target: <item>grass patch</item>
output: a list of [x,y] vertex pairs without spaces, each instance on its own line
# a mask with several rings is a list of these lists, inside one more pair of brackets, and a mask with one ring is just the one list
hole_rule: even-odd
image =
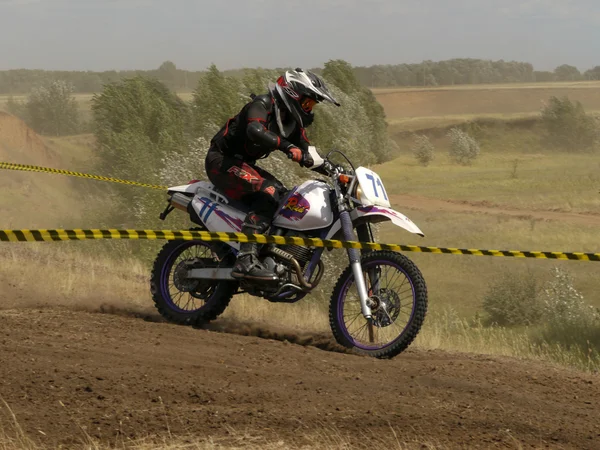
[[[410,442],[402,439],[402,429],[390,426],[389,434],[381,435],[367,431],[351,435],[335,428],[312,429],[308,432],[299,433],[295,438],[279,438],[267,437],[258,431],[244,430],[237,430],[230,427],[226,427],[228,437],[217,437],[192,435],[188,436],[159,436],[133,440],[123,438],[113,444],[100,443],[83,431],[81,441],[77,448],[84,450],[205,450],[230,449],[268,450],[291,449],[314,450],[348,450],[365,448],[364,442],[369,442],[371,447],[395,450],[408,450],[417,449],[424,450],[445,449],[450,448],[440,443],[434,443],[424,440]],[[9,405],[4,406],[9,412],[11,423],[6,429],[0,428],[0,450],[42,450],[48,448],[37,443],[32,437],[25,434],[18,423],[18,419],[13,413]]]
[[440,312],[434,312],[428,317],[427,324],[415,342],[416,347],[427,349],[434,349],[503,356],[550,362],[560,365],[597,373],[600,369],[600,354],[597,348],[590,346],[580,347],[542,338],[545,329],[542,325],[535,327],[526,328],[490,327],[486,326],[477,318],[469,320],[461,317],[451,309]]
[[[499,147],[499,142],[491,138],[481,140],[481,154],[471,167],[462,167],[454,164],[448,154],[448,145],[444,138],[432,140],[437,151],[435,160],[427,167],[421,167],[408,152],[388,164],[373,167],[381,176],[388,191],[398,194],[416,194],[444,200],[475,202],[521,209],[530,209],[554,211],[600,213],[600,162],[596,154],[548,153],[537,153],[539,144],[525,132],[519,139],[507,140],[503,152]],[[400,142],[402,149],[410,149],[411,141]],[[524,151],[516,151],[519,146]]]

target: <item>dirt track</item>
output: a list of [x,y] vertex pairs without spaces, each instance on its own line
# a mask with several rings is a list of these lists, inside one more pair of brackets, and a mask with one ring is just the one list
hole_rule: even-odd
[[[121,315],[79,312],[58,309],[0,311],[0,397],[9,404],[26,433],[48,445],[73,444],[84,439],[82,429],[91,436],[110,443],[120,438],[165,434],[226,437],[227,427],[272,439],[296,442],[312,430],[334,427],[344,435],[357,437],[353,442],[369,448],[369,443],[358,438],[360,430],[389,435],[391,424],[404,442],[428,442],[453,448],[457,446],[514,448],[518,442],[526,447],[577,448],[600,448],[600,426],[597,406],[600,395],[600,378],[541,364],[502,358],[410,350],[393,361],[383,361],[256,337],[187,328]],[[9,423],[6,407],[0,409],[4,429]],[[319,337],[304,342],[322,344],[329,338]],[[241,329],[241,334],[262,334],[248,328]],[[232,329],[236,326],[225,323],[223,327]]]
[[559,221],[582,225],[593,226],[600,226],[600,214],[582,213],[576,213],[557,211],[522,209],[491,205],[485,202],[450,201],[415,195],[391,195],[391,203],[399,208],[428,211],[438,211],[460,213],[476,213],[507,216],[544,221]]

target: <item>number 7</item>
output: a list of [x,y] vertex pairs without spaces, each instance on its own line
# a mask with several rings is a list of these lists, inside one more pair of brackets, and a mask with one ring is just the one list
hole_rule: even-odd
[[377,185],[378,183],[383,193],[385,199],[387,202],[388,198],[385,189],[383,186],[382,182],[381,182],[380,178],[377,178]]
[[[368,174],[366,176],[367,180],[368,179],[372,182],[374,191],[376,197],[379,198],[379,193],[378,195],[377,187],[374,175]],[[381,186],[381,182],[378,178],[378,182]]]

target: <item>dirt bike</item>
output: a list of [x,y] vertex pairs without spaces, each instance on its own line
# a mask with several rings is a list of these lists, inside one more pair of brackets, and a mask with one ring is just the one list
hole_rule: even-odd
[[[171,241],[164,245],[154,263],[151,280],[151,289],[156,307],[163,317],[178,324],[193,325],[214,320],[223,313],[234,295],[244,293],[278,303],[297,303],[317,288],[326,269],[322,260],[324,249],[297,245],[262,244],[260,251],[260,260],[278,276],[279,281],[274,283],[254,283],[234,280],[230,275],[240,244],[236,242]],[[360,251],[349,247],[346,251],[350,262],[338,280],[330,299],[329,320],[334,337],[338,343],[359,353],[379,358],[390,358],[404,351],[416,337],[424,321],[428,303],[426,284],[420,271],[414,263],[402,254],[386,251]],[[334,150],[323,159],[312,146],[309,151],[316,167],[329,176],[329,180],[309,180],[286,192],[273,219],[269,234],[284,237],[357,240],[373,242],[372,223],[388,221],[412,233],[423,236],[421,230],[406,216],[390,208],[389,198],[380,177],[375,172],[363,167],[354,168],[350,160],[341,152]],[[208,181],[195,181],[168,189],[168,205],[161,215],[162,220],[174,209],[185,211],[200,230],[215,232],[240,232],[248,207],[243,203],[229,199]],[[350,169],[332,163],[329,156],[338,153],[349,163]]]

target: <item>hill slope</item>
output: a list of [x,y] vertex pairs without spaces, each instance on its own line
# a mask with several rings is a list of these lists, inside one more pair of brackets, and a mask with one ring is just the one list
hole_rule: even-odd
[[600,396],[599,378],[545,365],[502,358],[412,350],[389,362],[252,337],[217,333],[145,321],[139,319],[60,310],[1,311],[0,320],[3,335],[0,345],[3,363],[0,367],[0,392],[26,433],[47,445],[71,444],[83,438],[82,428],[90,436],[105,442],[156,435],[232,438],[231,431],[297,444],[317,430],[334,429],[358,446],[369,447],[367,436],[391,436],[390,426],[395,429],[401,441],[485,448],[516,445],[540,447],[549,444],[566,448],[592,448],[600,437],[596,406]]
[[[62,176],[28,172],[19,172],[2,170],[0,174],[0,208],[3,214],[0,228],[41,228],[70,227],[79,228],[85,226],[83,211],[85,204],[84,197],[93,191],[92,181],[75,180]],[[79,162],[91,158],[90,150],[84,146],[78,146],[72,155],[62,155],[63,145],[55,145],[59,141],[65,141],[70,138],[45,138],[38,135],[20,119],[0,111],[0,161],[5,162],[79,170]]]

